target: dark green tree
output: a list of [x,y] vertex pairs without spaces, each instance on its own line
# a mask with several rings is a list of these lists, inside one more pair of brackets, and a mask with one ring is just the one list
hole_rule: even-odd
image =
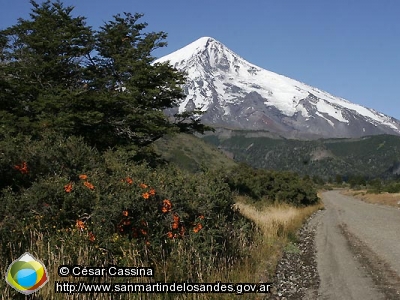
[[45,128],[56,128],[63,131],[73,128],[70,117],[73,112],[68,109],[71,102],[82,89],[82,76],[84,72],[83,60],[93,49],[94,43],[92,30],[85,23],[85,17],[71,17],[72,7],[65,7],[59,2],[51,3],[47,1],[40,5],[31,0],[33,8],[29,20],[19,19],[17,24],[0,32],[1,53],[0,80],[2,88],[0,94],[0,110],[3,130],[27,133],[35,135]]
[[106,23],[96,32],[86,25],[85,17],[72,17],[73,7],[64,7],[61,2],[46,1],[40,5],[31,0],[33,8],[29,20],[20,19],[17,24],[0,32],[1,63],[0,68],[0,114],[3,131],[20,132],[39,137],[44,128],[67,135],[83,136],[87,142],[100,149],[119,146],[129,146],[135,148],[142,148],[149,145],[165,134],[177,132],[202,132],[209,128],[201,124],[196,111],[169,117],[163,112],[178,105],[185,96],[181,88],[186,76],[166,63],[154,63],[155,59],[151,54],[155,49],[166,46],[166,32],[144,32],[148,24],[138,22],[142,15],[126,13],[114,16],[113,20]]
[[341,185],[343,182],[343,178],[340,174],[336,174],[335,179],[335,183],[339,185]]

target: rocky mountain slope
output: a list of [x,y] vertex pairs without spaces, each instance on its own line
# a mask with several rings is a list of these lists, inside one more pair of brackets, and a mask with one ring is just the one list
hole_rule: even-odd
[[203,123],[229,127],[238,129],[265,130],[291,138],[348,137],[356,137],[386,133],[400,135],[400,121],[391,117],[373,110],[332,95],[324,91],[287,77],[268,71],[248,62],[216,40],[209,37],[203,37],[181,49],[159,59],[155,62],[168,62],[173,66],[180,70],[187,72],[189,78],[183,88],[188,97],[182,102],[177,110],[181,112],[198,108],[206,112],[202,117]]

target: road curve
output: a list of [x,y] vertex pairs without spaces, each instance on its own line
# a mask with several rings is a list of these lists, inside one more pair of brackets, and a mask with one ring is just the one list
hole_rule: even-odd
[[321,196],[325,206],[325,211],[312,220],[317,228],[315,239],[317,267],[320,279],[319,299],[336,300],[336,299],[357,300],[400,299],[400,210],[395,208],[373,204],[366,203],[348,196],[342,195],[339,190],[324,192]]

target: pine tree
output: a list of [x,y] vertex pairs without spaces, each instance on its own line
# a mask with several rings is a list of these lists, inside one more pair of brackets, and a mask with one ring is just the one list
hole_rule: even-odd
[[166,46],[166,32],[144,32],[148,24],[138,22],[143,15],[126,13],[114,16],[113,20],[106,23],[96,32],[86,25],[86,17],[72,17],[73,7],[66,7],[60,2],[46,1],[40,5],[32,0],[32,10],[29,20],[20,19],[17,24],[0,32],[0,87],[0,124],[3,131],[20,132],[34,136],[39,136],[43,130],[52,130],[62,134],[83,136],[90,144],[101,149],[119,146],[145,147],[167,133],[180,132],[203,132],[209,128],[200,123],[197,111],[185,113],[172,118],[165,115],[165,110],[176,106],[185,96],[181,88],[186,76],[166,63],[154,63],[155,58],[151,55],[155,49]]
[[30,20],[19,19],[17,24],[0,32],[0,38],[3,42],[1,57],[3,62],[1,66],[1,73],[2,84],[5,88],[1,92],[1,107],[2,115],[6,115],[8,121],[13,121],[8,128],[25,133],[36,134],[45,128],[50,127],[63,131],[74,127],[70,122],[68,108],[69,104],[82,87],[82,76],[84,69],[83,60],[94,48],[93,32],[85,23],[85,17],[71,17],[72,7],[65,7],[59,2],[52,3],[48,1],[40,5],[35,2],[31,1],[33,7]]
[[100,101],[104,107],[102,125],[97,127],[102,137],[110,139],[104,143],[119,144],[133,143],[140,146],[148,145],[165,134],[177,130],[176,126],[169,121],[163,111],[174,106],[185,97],[180,86],[185,80],[184,75],[166,64],[152,64],[155,59],[150,53],[154,50],[167,44],[163,41],[167,35],[163,32],[142,33],[148,24],[138,22],[142,15],[125,13],[123,18],[121,15],[114,16],[114,20],[104,24],[96,35],[96,44],[95,49],[99,55],[92,59],[92,63],[89,67],[88,87],[94,91],[96,101]]

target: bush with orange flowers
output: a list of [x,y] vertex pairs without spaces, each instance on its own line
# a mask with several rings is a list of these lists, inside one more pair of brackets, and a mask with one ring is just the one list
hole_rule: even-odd
[[[115,150],[100,153],[84,144],[78,137],[65,138],[54,136],[45,141],[25,143],[29,149],[23,150],[8,166],[7,172],[15,180],[2,182],[7,188],[3,188],[1,196],[0,216],[3,220],[0,225],[1,244],[0,255],[11,257],[6,243],[17,244],[28,249],[32,242],[24,230],[31,227],[59,247],[69,235],[78,241],[108,252],[110,256],[123,258],[123,253],[132,247],[143,260],[175,262],[181,264],[184,258],[175,255],[178,249],[204,257],[201,263],[208,264],[207,258],[219,259],[227,261],[245,254],[243,236],[250,242],[253,230],[250,223],[233,209],[232,194],[228,186],[219,174],[208,172],[196,174],[189,174],[172,166],[155,168],[132,163],[131,156]],[[28,174],[23,174],[13,166],[17,165],[24,169],[23,161],[27,162]],[[77,242],[75,249],[81,247]],[[14,216],[25,216],[20,219]]]

